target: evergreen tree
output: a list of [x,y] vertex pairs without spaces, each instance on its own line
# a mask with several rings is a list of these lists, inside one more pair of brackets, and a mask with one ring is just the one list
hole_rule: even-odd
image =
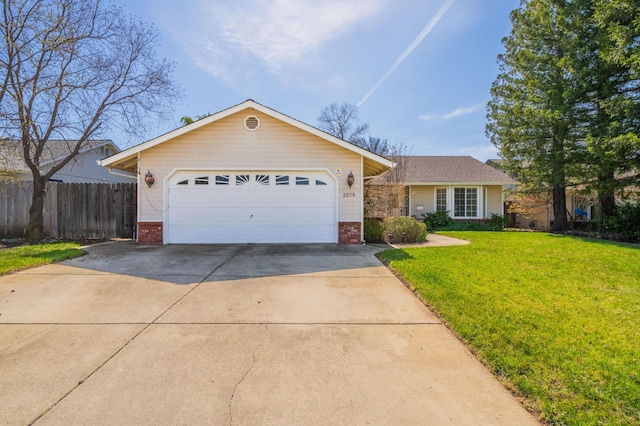
[[488,106],[487,133],[505,160],[505,168],[522,182],[524,191],[553,191],[554,230],[563,230],[567,226],[565,187],[572,186],[597,193],[600,219],[605,219],[613,213],[616,195],[623,194],[627,188],[638,185],[640,169],[640,2],[629,0],[526,0],[512,14],[513,30],[504,40],[505,53],[499,56],[500,73],[492,88],[492,98]]
[[504,162],[505,170],[517,178],[528,191],[551,191],[554,217],[553,230],[566,231],[568,224],[566,209],[566,187],[574,172],[572,165],[575,158],[584,149],[577,137],[577,125],[575,103],[577,89],[575,77],[566,60],[566,52],[571,51],[577,42],[568,10],[569,0],[531,0],[522,3],[519,9],[513,11],[511,17],[513,28],[510,35],[503,40],[506,52],[498,57],[500,72],[491,89],[492,97],[488,105],[487,133],[493,143],[499,150]]
[[586,188],[597,191],[600,222],[613,214],[616,194],[623,196],[626,188],[637,183],[637,174],[640,169],[640,141],[638,137],[640,130],[640,82],[639,77],[640,3],[626,0],[613,0],[599,1],[579,0],[581,24],[579,36],[582,44],[576,52],[575,61],[583,96],[579,104],[582,111],[581,117],[588,154],[584,167],[591,178]]

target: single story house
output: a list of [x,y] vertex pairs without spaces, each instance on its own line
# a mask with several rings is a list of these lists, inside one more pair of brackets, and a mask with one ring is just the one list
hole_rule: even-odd
[[393,162],[342,140],[251,100],[241,103],[102,160],[99,164],[112,170],[136,173],[138,182],[138,244],[201,243],[327,243],[360,244],[363,239],[363,186],[365,180],[381,174],[393,167]]
[[504,173],[470,156],[407,156],[405,160],[404,184],[406,188],[406,215],[422,218],[424,214],[437,211],[446,212],[452,219],[477,220],[489,219],[492,214],[504,215],[505,191],[517,183]]
[[[60,170],[54,174],[50,180],[55,182],[74,183],[135,183],[135,173],[113,173],[98,164],[98,161],[121,151],[111,140],[91,140],[80,150],[79,154]],[[13,139],[1,139],[0,144],[0,179],[10,179],[20,181],[32,181],[32,174],[24,160],[21,142]],[[43,169],[50,170],[56,162],[68,155],[72,147],[77,141],[49,140],[46,145],[41,162]]]

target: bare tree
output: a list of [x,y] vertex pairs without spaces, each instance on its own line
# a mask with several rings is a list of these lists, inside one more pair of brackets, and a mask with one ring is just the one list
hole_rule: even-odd
[[364,213],[365,217],[383,219],[389,217],[395,217],[407,214],[406,208],[408,203],[406,189],[407,158],[410,154],[410,149],[401,143],[397,144],[389,144],[386,139],[381,141],[379,138],[369,138],[371,148],[377,148],[382,151],[375,153],[385,156],[390,159],[395,163],[395,167],[390,170],[382,176],[367,181],[364,191]]
[[361,123],[359,119],[358,108],[354,105],[346,103],[340,105],[333,103],[322,109],[321,114],[318,118],[319,128],[324,131],[338,138],[360,146],[366,142],[366,137],[369,127],[367,123]]
[[407,158],[411,150],[402,143],[392,143],[385,139],[368,135],[368,124],[360,122],[357,106],[346,103],[340,105],[333,103],[323,109],[318,119],[320,129],[341,139],[352,143],[375,154],[392,159],[395,163],[395,167],[382,176],[366,181],[364,191],[364,216],[370,218],[383,218],[402,215],[406,206],[405,183]]
[[[155,52],[158,36],[157,30],[125,14],[121,8],[105,5],[102,0],[2,0],[0,62],[2,90],[0,94],[0,138],[16,140],[20,143],[25,162],[32,174],[34,190],[30,212],[29,239],[34,241],[43,238],[43,209],[46,182],[94,139],[110,130],[118,129],[134,135],[141,134],[149,118],[169,110],[173,99],[181,93],[172,80],[174,66],[170,61],[157,59]],[[65,152],[53,152],[49,142],[55,139],[66,141]]]

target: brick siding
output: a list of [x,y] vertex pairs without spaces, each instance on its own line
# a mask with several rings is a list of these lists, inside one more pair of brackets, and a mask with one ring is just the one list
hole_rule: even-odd
[[361,226],[361,222],[339,222],[339,244],[362,244]]
[[163,244],[163,222],[138,222],[138,244],[145,245],[159,245]]

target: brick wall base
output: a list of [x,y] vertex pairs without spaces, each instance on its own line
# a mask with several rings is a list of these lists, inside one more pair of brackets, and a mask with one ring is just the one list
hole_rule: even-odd
[[361,244],[362,240],[361,231],[361,222],[339,222],[338,226],[339,228],[339,244]]
[[[138,244],[145,245],[159,245],[163,244],[163,222],[138,222]],[[361,222],[339,222],[339,244],[361,244]]]
[[138,244],[145,245],[159,245],[163,244],[163,222],[138,222],[137,226],[138,232],[137,236]]

